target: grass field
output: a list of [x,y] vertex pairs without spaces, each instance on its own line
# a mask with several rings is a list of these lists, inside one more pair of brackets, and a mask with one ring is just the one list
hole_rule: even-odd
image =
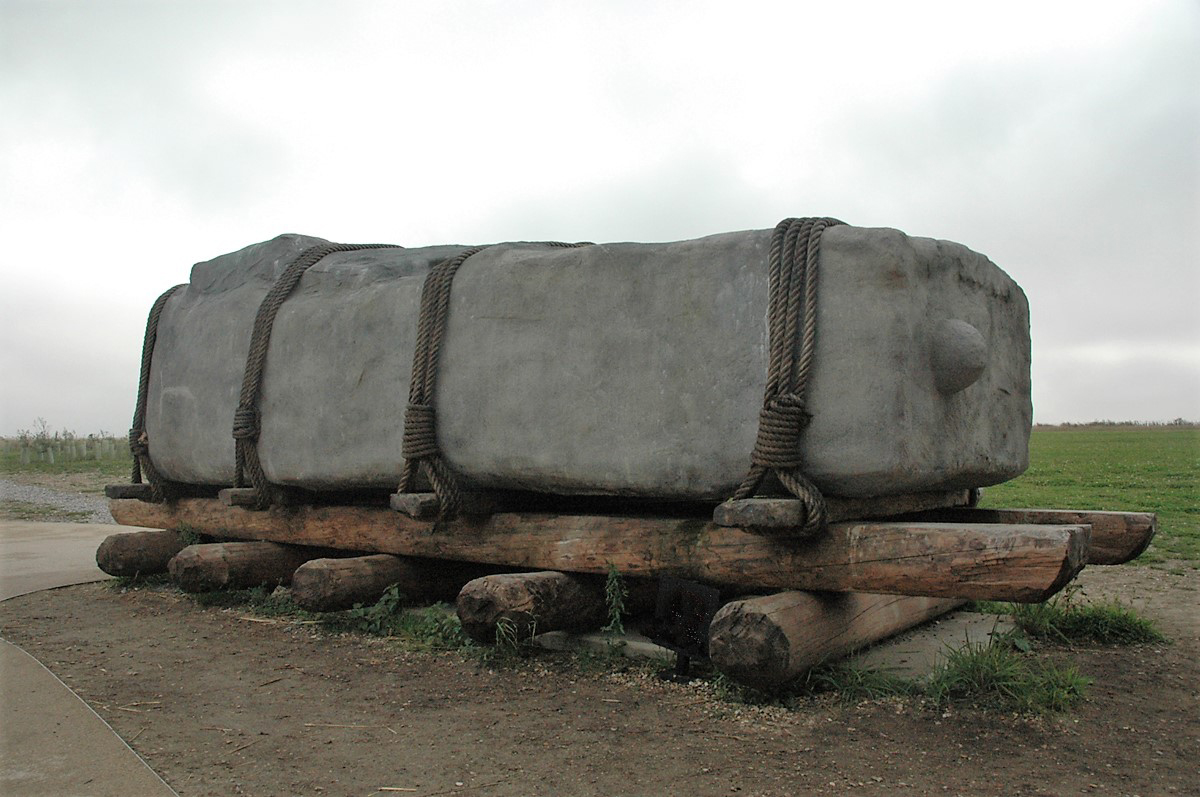
[[1144,564],[1172,559],[1191,560],[1193,567],[1200,567],[1200,428],[1114,426],[1110,427],[1042,427],[1034,429],[1030,445],[1030,467],[1026,473],[1013,481],[984,490],[983,507],[1022,507],[1140,511],[1157,512],[1160,529],[1149,550],[1138,561]]
[[28,447],[23,462],[19,440],[11,439],[0,439],[0,477],[23,483],[90,493],[101,493],[106,484],[123,483],[130,481],[132,461],[127,442],[123,439],[105,438],[106,444],[99,459],[95,458],[91,448],[86,456],[64,455],[61,445],[53,462],[39,457],[36,451],[30,456]]

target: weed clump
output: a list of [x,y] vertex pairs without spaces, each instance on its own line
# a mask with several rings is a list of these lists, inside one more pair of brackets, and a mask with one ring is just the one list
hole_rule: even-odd
[[921,691],[920,684],[885,670],[856,666],[845,661],[816,667],[805,675],[803,687],[807,692],[815,694],[829,692],[836,693],[845,702],[854,702],[912,695]]
[[1067,643],[1073,642],[1127,645],[1165,642],[1166,638],[1153,621],[1138,614],[1132,608],[1114,600],[1094,604],[1081,602],[1076,598],[1080,590],[1075,586],[1043,604],[1019,604],[988,602],[977,602],[971,608],[978,612],[1011,615],[1018,629],[1030,638]]
[[948,651],[945,662],[932,673],[924,687],[924,694],[936,705],[961,702],[988,708],[1009,709],[1024,713],[1064,712],[1081,698],[1092,681],[1079,673],[1076,667],[1060,667],[1051,662],[1031,660],[1002,642],[968,643],[962,647]]
[[1012,612],[1014,621],[1021,630],[1033,637],[1070,642],[1090,642],[1126,645],[1162,642],[1167,639],[1150,619],[1140,616],[1131,608],[1115,601],[1082,605],[1072,603],[1068,598],[1040,604],[1017,605]]

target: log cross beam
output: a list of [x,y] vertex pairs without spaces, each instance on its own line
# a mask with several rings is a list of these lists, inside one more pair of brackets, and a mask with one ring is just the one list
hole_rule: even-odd
[[1030,602],[1042,601],[1064,587],[1086,564],[1091,526],[1078,524],[1039,525],[914,522],[847,522],[831,524],[825,536],[807,542],[777,540],[695,518],[644,517],[511,513],[443,522],[421,522],[389,509],[369,507],[278,507],[261,513],[224,505],[216,499],[187,498],[168,504],[150,504],[128,498],[111,501],[112,513],[120,524],[176,529],[183,525],[220,538],[265,541],[579,573],[607,573],[611,565],[629,577],[675,577],[752,589],[851,591],[952,598]]

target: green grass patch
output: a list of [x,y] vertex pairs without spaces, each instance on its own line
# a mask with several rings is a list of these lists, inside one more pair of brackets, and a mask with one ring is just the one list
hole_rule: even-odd
[[1149,550],[1137,560],[1144,563],[1175,559],[1187,560],[1200,568],[1200,429],[1175,427],[1035,427],[1030,440],[1030,466],[1025,474],[1009,482],[984,490],[982,507],[1016,507],[1156,512],[1159,520],[1159,531]]
[[110,589],[122,592],[133,590],[162,588],[172,586],[172,581],[169,573],[155,573],[157,574],[126,576],[118,576],[106,582]]
[[1166,638],[1153,621],[1138,614],[1133,608],[1113,600],[1096,603],[1082,603],[1077,600],[1078,588],[1069,588],[1045,603],[1017,604],[990,602],[977,602],[969,608],[983,613],[1011,615],[1019,631],[1030,638],[1067,643],[1079,642],[1115,645],[1127,645],[1166,642]]
[[799,689],[809,694],[835,693],[845,702],[855,702],[916,694],[922,690],[920,684],[885,670],[863,667],[844,661],[816,667],[809,671]]
[[406,607],[404,598],[397,586],[392,585],[373,606],[358,606],[346,611],[321,614],[321,623],[332,630],[354,632],[402,639],[416,649],[427,650],[450,650],[469,647],[471,643],[463,632],[458,618],[446,604],[439,604],[418,609]]
[[0,501],[0,519],[9,520],[51,522],[86,522],[92,514],[86,511],[70,511],[51,506],[21,501],[4,499]]
[[967,642],[960,648],[947,648],[943,662],[925,679],[909,679],[884,670],[859,666],[852,661],[843,661],[815,667],[799,681],[773,691],[762,691],[738,684],[718,672],[712,679],[715,696],[725,701],[750,705],[774,705],[794,709],[815,696],[831,695],[843,703],[893,698],[918,700],[939,708],[951,705],[962,705],[987,710],[1035,714],[1067,711],[1084,696],[1091,681],[1072,666],[1062,667],[1047,657],[1024,653],[1012,644],[1012,638],[1002,636],[978,643]]
[[1003,642],[968,643],[962,647],[948,650],[945,661],[930,676],[924,686],[924,694],[937,705],[960,703],[982,708],[1016,711],[1022,713],[1041,713],[1066,711],[1083,697],[1092,680],[1080,674],[1075,666],[1061,667],[1051,661],[1024,655]]

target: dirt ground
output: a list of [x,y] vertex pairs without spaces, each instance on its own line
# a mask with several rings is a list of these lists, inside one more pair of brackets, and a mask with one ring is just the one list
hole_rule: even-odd
[[1200,795],[1200,636],[1198,571],[1126,567],[1087,570],[1081,578],[1090,599],[1115,595],[1138,603],[1174,640],[1168,645],[1058,649],[1052,655],[1073,661],[1095,681],[1084,703],[1066,715],[1028,718],[967,709],[937,710],[913,700],[884,700],[851,705],[815,698],[794,710],[723,702],[709,685],[664,683],[642,670],[592,671],[566,660],[542,657],[513,669],[495,668],[461,654],[411,652],[388,640],[328,633],[308,623],[251,620],[239,609],[203,608],[171,587],[123,592],[101,583],[39,593],[0,603],[0,634],[39,658],[89,703],[184,797],[207,795],[771,795]]

